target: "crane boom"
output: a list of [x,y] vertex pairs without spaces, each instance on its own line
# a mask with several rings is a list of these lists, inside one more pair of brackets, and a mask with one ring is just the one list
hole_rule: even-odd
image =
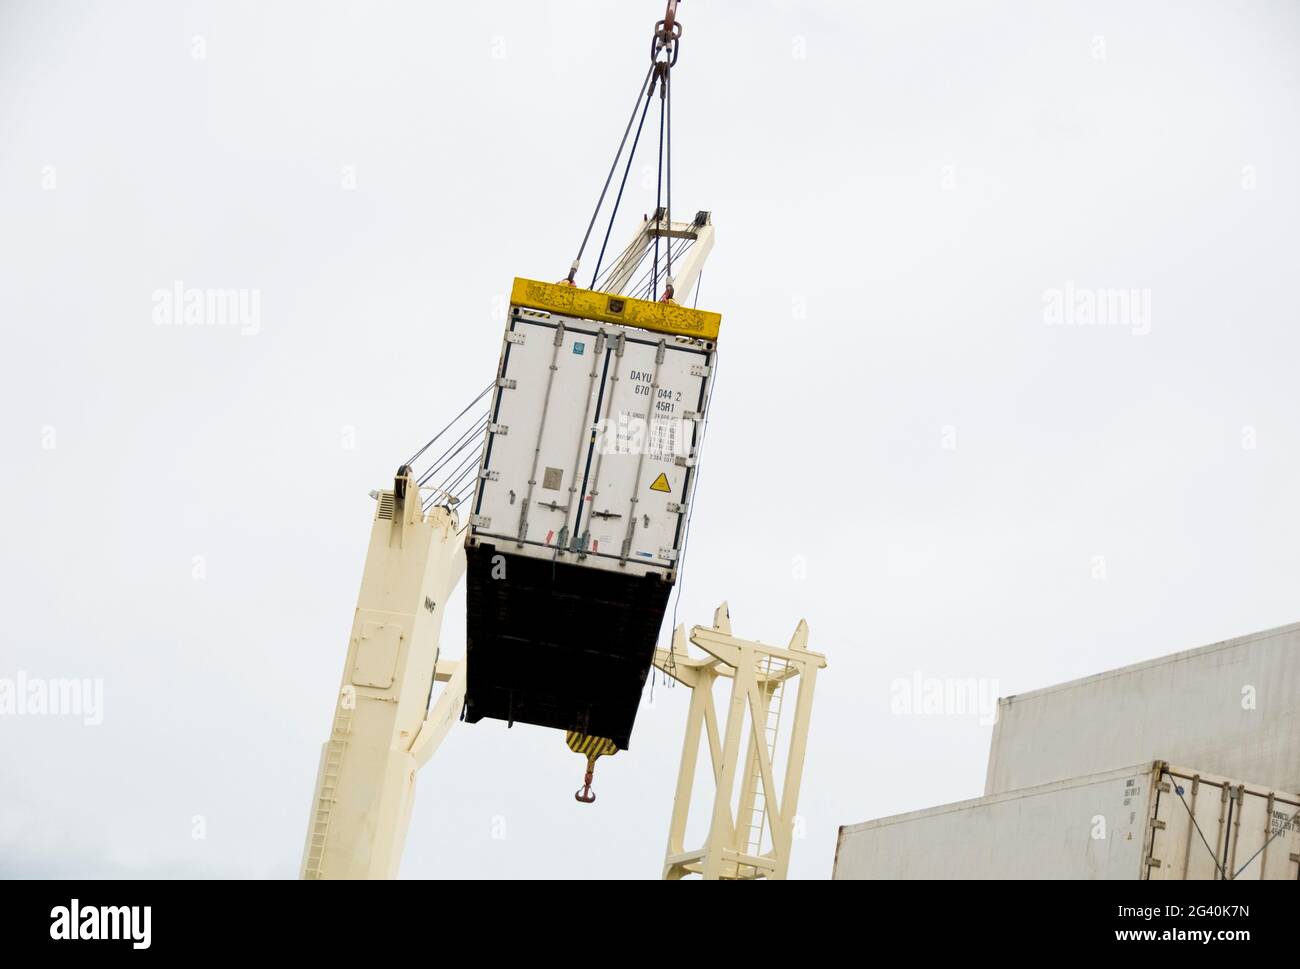
[[[409,822],[417,768],[426,762],[460,712],[464,691],[464,663],[438,661],[439,639],[446,602],[465,569],[463,536],[455,514],[442,506],[424,512],[411,469],[402,468],[391,491],[379,492],[365,567],[329,740],[323,745],[301,871],[303,879],[393,878],[397,872]],[[436,705],[428,706],[435,680],[447,684]]]

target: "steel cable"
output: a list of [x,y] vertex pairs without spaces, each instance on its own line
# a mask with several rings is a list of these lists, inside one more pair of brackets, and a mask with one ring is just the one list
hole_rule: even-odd
[[418,485],[423,486],[457,454],[462,450],[466,442],[472,439],[477,433],[485,428],[489,420],[490,415],[486,413],[476,419],[474,424],[460,435],[454,443],[437,459],[430,466],[417,480]]
[[440,431],[403,464],[410,466],[433,444],[462,417],[480,400],[494,388],[495,382],[488,384],[467,406]]
[[628,156],[627,163],[615,202],[612,208],[609,223],[598,258],[591,286],[594,290],[608,242],[615,222],[643,128],[653,94],[653,84],[646,95],[645,102],[632,146]]
[[609,186],[636,116],[636,110],[656,68],[653,62],[643,81],[632,111],[618,148],[579,249],[570,269],[569,281],[571,281],[577,270],[606,195]]

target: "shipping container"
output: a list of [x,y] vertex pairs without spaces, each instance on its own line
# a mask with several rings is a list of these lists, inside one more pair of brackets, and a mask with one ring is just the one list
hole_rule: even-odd
[[683,548],[716,351],[718,314],[552,284],[515,280],[467,540],[468,630],[467,722],[486,717],[579,731],[611,739],[626,748]]
[[961,802],[840,828],[833,875],[837,879],[1030,879],[1197,880],[1201,879],[1296,880],[1300,875],[1299,797],[1158,761]]
[[996,794],[1159,757],[1286,790],[1300,790],[1300,733],[1295,728],[1300,711],[1300,624],[1292,624],[1000,700],[990,748],[985,794]]

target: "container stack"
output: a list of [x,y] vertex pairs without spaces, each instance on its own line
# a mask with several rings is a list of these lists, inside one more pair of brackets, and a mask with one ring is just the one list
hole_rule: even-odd
[[1300,879],[1300,796],[1300,742],[1294,727],[1300,708],[1300,624],[1294,624],[1000,700],[984,797],[840,828],[834,878]]

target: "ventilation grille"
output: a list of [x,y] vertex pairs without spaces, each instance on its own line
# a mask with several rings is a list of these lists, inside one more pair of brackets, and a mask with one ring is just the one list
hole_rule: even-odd
[[392,520],[394,512],[394,494],[390,491],[384,491],[380,493],[378,503],[377,518],[381,520]]

